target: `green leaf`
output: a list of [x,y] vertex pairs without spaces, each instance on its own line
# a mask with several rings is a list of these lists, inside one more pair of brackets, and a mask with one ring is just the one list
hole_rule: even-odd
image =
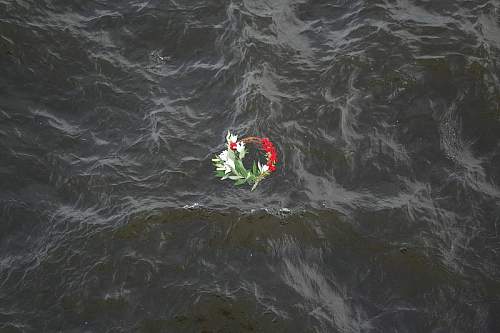
[[217,172],[215,173],[217,177],[223,177],[225,176],[225,172],[220,170],[219,171],[215,171]]
[[246,177],[246,176],[248,172],[245,168],[241,160],[237,160],[236,162],[235,160],[235,168],[238,174],[244,177]]
[[255,183],[256,179],[256,178],[253,174],[249,173],[249,175],[246,179],[246,180],[248,184],[252,184]]
[[242,159],[245,157],[246,153],[246,149],[243,149],[239,154],[239,158]]
[[253,163],[252,170],[252,174],[255,174],[253,175],[257,174],[257,165],[255,161]]
[[240,179],[236,181],[234,185],[238,186],[246,183],[246,179]]
[[228,152],[228,156],[231,160],[236,161],[237,159],[235,154],[233,150],[229,149],[227,150]]

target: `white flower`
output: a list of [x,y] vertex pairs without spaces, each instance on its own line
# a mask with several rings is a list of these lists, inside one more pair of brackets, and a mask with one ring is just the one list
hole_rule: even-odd
[[231,134],[229,130],[226,137],[226,139],[228,144],[232,143],[236,143],[237,141],[238,136],[236,135]]
[[224,164],[225,168],[227,166],[229,166],[230,169],[235,169],[235,164],[233,160],[231,159],[227,159]]
[[225,174],[227,174],[231,172],[232,171],[230,166],[227,164],[225,164],[223,165]]
[[244,143],[240,141],[241,142],[237,142],[236,146],[236,150],[240,153],[241,151],[245,149],[245,145]]
[[245,155],[245,144],[242,142],[237,142],[236,147],[236,149],[239,154],[240,159],[243,159]]
[[227,160],[223,162],[225,163],[216,165],[216,170],[220,170],[225,172],[225,174],[231,173],[234,168],[234,161],[233,161],[230,159]]
[[267,172],[269,168],[267,165],[261,165],[260,161],[258,161],[258,165],[259,171],[261,174]]
[[217,164],[216,166],[216,170],[219,171],[224,171],[226,175],[232,171],[230,164],[226,163],[223,164]]
[[220,160],[222,160],[224,162],[228,160],[228,152],[229,151],[225,150],[220,154],[219,155]]

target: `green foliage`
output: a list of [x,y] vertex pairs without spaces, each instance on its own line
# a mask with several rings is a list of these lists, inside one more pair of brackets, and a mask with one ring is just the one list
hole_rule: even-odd
[[216,169],[215,176],[222,179],[230,179],[234,181],[234,185],[239,186],[245,184],[252,185],[252,191],[255,189],[259,182],[269,174],[269,172],[260,170],[257,166],[257,164],[254,160],[251,170],[247,170],[244,165],[242,160],[246,153],[245,148],[238,153],[230,149],[228,149],[220,155],[213,158],[212,161]]

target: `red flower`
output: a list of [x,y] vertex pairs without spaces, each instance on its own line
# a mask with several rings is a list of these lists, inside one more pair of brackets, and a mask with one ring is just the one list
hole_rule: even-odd
[[274,146],[273,149],[269,152],[270,158],[271,159],[275,161],[277,160],[277,153],[275,149],[274,150]]
[[276,170],[276,166],[275,165],[277,162],[277,153],[275,148],[272,142],[267,138],[262,138],[261,140],[261,144],[263,149],[266,153],[268,159],[267,166],[269,167],[269,171],[271,171],[272,172]]
[[261,140],[261,144],[264,150],[267,151],[268,151],[274,148],[273,145],[268,138],[264,138],[262,139]]
[[231,142],[229,148],[232,150],[236,150],[237,146],[238,145],[234,142]]
[[261,144],[263,148],[266,152],[270,152],[270,151],[275,149],[273,145],[268,138],[265,138],[261,139]]

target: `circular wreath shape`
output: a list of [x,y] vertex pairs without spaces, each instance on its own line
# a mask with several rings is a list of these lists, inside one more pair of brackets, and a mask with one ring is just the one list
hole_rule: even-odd
[[[246,137],[238,141],[238,136],[234,135],[229,131],[226,136],[227,148],[214,158],[212,160],[215,167],[215,175],[223,180],[228,179],[235,181],[234,185],[242,185],[246,183],[252,186],[252,192],[262,180],[276,170],[277,157],[277,153],[273,144],[268,138],[252,137]],[[253,161],[251,170],[247,170],[242,162],[247,153],[246,144],[256,144],[265,152],[266,160],[266,164],[261,164],[260,161]]]

